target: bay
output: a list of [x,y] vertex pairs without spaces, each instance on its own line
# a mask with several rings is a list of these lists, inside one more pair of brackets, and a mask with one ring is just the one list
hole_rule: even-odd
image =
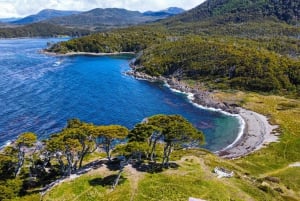
[[130,57],[122,56],[101,57],[91,56],[81,56],[59,57],[45,55],[38,52],[47,46],[47,42],[56,42],[66,39],[43,38],[27,38],[25,39],[18,39],[0,40],[0,147],[20,134],[28,131],[36,133],[40,139],[46,138],[51,134],[59,131],[66,125],[66,121],[71,118],[78,118],[83,121],[98,124],[119,124],[131,128],[145,118],[155,114],[180,114],[186,118],[205,133],[206,143],[204,147],[212,151],[220,150],[233,142],[239,132],[239,120],[235,117],[226,115],[222,113],[198,108],[191,104],[185,95],[173,92],[162,84],[137,80],[124,74],[129,68]]

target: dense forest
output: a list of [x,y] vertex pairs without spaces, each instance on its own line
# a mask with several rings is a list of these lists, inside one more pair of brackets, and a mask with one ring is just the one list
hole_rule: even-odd
[[67,28],[62,26],[50,24],[48,23],[35,23],[31,24],[17,27],[14,27],[0,28],[0,38],[5,38],[26,37],[52,37],[65,36],[78,37],[90,34],[90,31],[76,28]]
[[294,91],[300,86],[300,62],[280,55],[262,48],[258,49],[250,46],[231,38],[223,39],[216,39],[204,38],[192,36],[193,37],[183,37],[173,41],[164,42],[163,45],[157,45],[145,50],[142,56],[136,60],[135,64],[144,66],[140,70],[154,76],[160,75],[177,77],[181,79],[189,79],[200,80],[211,85],[213,88],[225,88],[229,87],[237,89],[268,92],[271,91],[279,91],[283,89]]
[[182,23],[171,25],[165,22],[151,25],[126,28],[104,33],[101,33],[56,44],[48,50],[59,53],[74,52],[93,52],[97,53],[102,52],[106,53],[111,52],[133,52],[140,53],[134,65],[139,66],[138,70],[154,76],[171,76],[183,79],[202,80],[209,88],[218,89],[225,89],[229,88],[252,91],[299,94],[300,67],[299,56],[299,40],[296,35],[300,32],[300,28],[296,26],[287,24],[285,21],[271,20],[267,20],[260,23],[256,21],[252,21],[245,23],[235,23],[231,22],[220,25],[212,25],[210,22],[214,20],[209,17],[209,21],[193,22],[187,24]]
[[180,21],[183,22],[197,22],[213,18],[220,23],[233,22],[237,23],[256,20],[258,19],[262,21],[269,18],[273,19],[277,19],[285,22],[291,24],[296,24],[299,18],[300,14],[300,2],[296,0],[209,0],[195,8],[179,16],[176,16],[167,20],[168,23],[172,23]]

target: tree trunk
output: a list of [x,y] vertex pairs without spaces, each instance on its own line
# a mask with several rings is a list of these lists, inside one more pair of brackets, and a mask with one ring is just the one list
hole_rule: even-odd
[[83,167],[82,166],[83,159],[87,153],[86,151],[82,153],[80,157],[79,164],[79,168]]
[[118,184],[120,177],[123,171],[123,168],[121,168],[117,176],[117,177],[112,186],[112,189],[116,189],[115,188]]
[[140,150],[138,153],[138,162],[141,162],[142,154]]
[[156,138],[152,144],[152,146],[150,154],[150,160],[153,161],[154,155],[154,154],[156,147],[157,140]]
[[21,147],[19,147],[18,150],[18,161],[17,166],[15,172],[15,176],[14,174],[15,178],[20,172],[21,168],[23,165],[24,164],[25,152],[21,150]]
[[65,176],[70,176],[72,171],[72,158],[69,153],[68,155],[67,153],[67,159],[68,163],[67,170],[66,174],[68,174]]
[[107,140],[106,144],[105,147],[106,145],[105,149],[107,156],[108,160],[111,161],[111,159],[110,146],[111,142]]
[[60,171],[63,176],[65,173],[65,166],[63,160],[62,161],[61,156],[57,156],[57,159],[60,165]]
[[167,142],[164,147],[163,155],[162,166],[166,165],[165,164],[165,163],[167,156],[167,152],[169,144]]
[[168,148],[166,161],[167,168],[169,166],[169,162],[170,156],[172,149],[172,144],[170,144]]

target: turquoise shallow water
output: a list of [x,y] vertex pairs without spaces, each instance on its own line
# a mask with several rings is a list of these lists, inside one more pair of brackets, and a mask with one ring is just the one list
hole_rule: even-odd
[[40,138],[44,138],[64,127],[68,119],[76,117],[84,121],[99,124],[120,124],[131,128],[146,117],[156,114],[180,114],[189,120],[198,128],[204,131],[207,143],[205,147],[213,151],[226,147],[234,141],[239,131],[239,123],[237,118],[217,112],[197,108],[190,103],[185,95],[173,92],[161,84],[137,80],[124,74],[128,70],[130,58],[122,56],[106,57],[81,56],[63,57],[56,57],[40,54],[39,50],[45,47],[47,42],[62,40],[60,39],[20,39],[0,40],[0,146],[11,140],[15,139],[20,133],[28,131],[35,132]]

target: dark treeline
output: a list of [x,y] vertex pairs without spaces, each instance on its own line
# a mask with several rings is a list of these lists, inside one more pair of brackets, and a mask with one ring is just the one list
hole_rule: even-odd
[[27,37],[50,37],[65,36],[78,37],[90,34],[90,31],[76,28],[67,28],[62,26],[46,23],[35,23],[33,24],[16,27],[14,27],[0,28],[0,38],[6,38]]

